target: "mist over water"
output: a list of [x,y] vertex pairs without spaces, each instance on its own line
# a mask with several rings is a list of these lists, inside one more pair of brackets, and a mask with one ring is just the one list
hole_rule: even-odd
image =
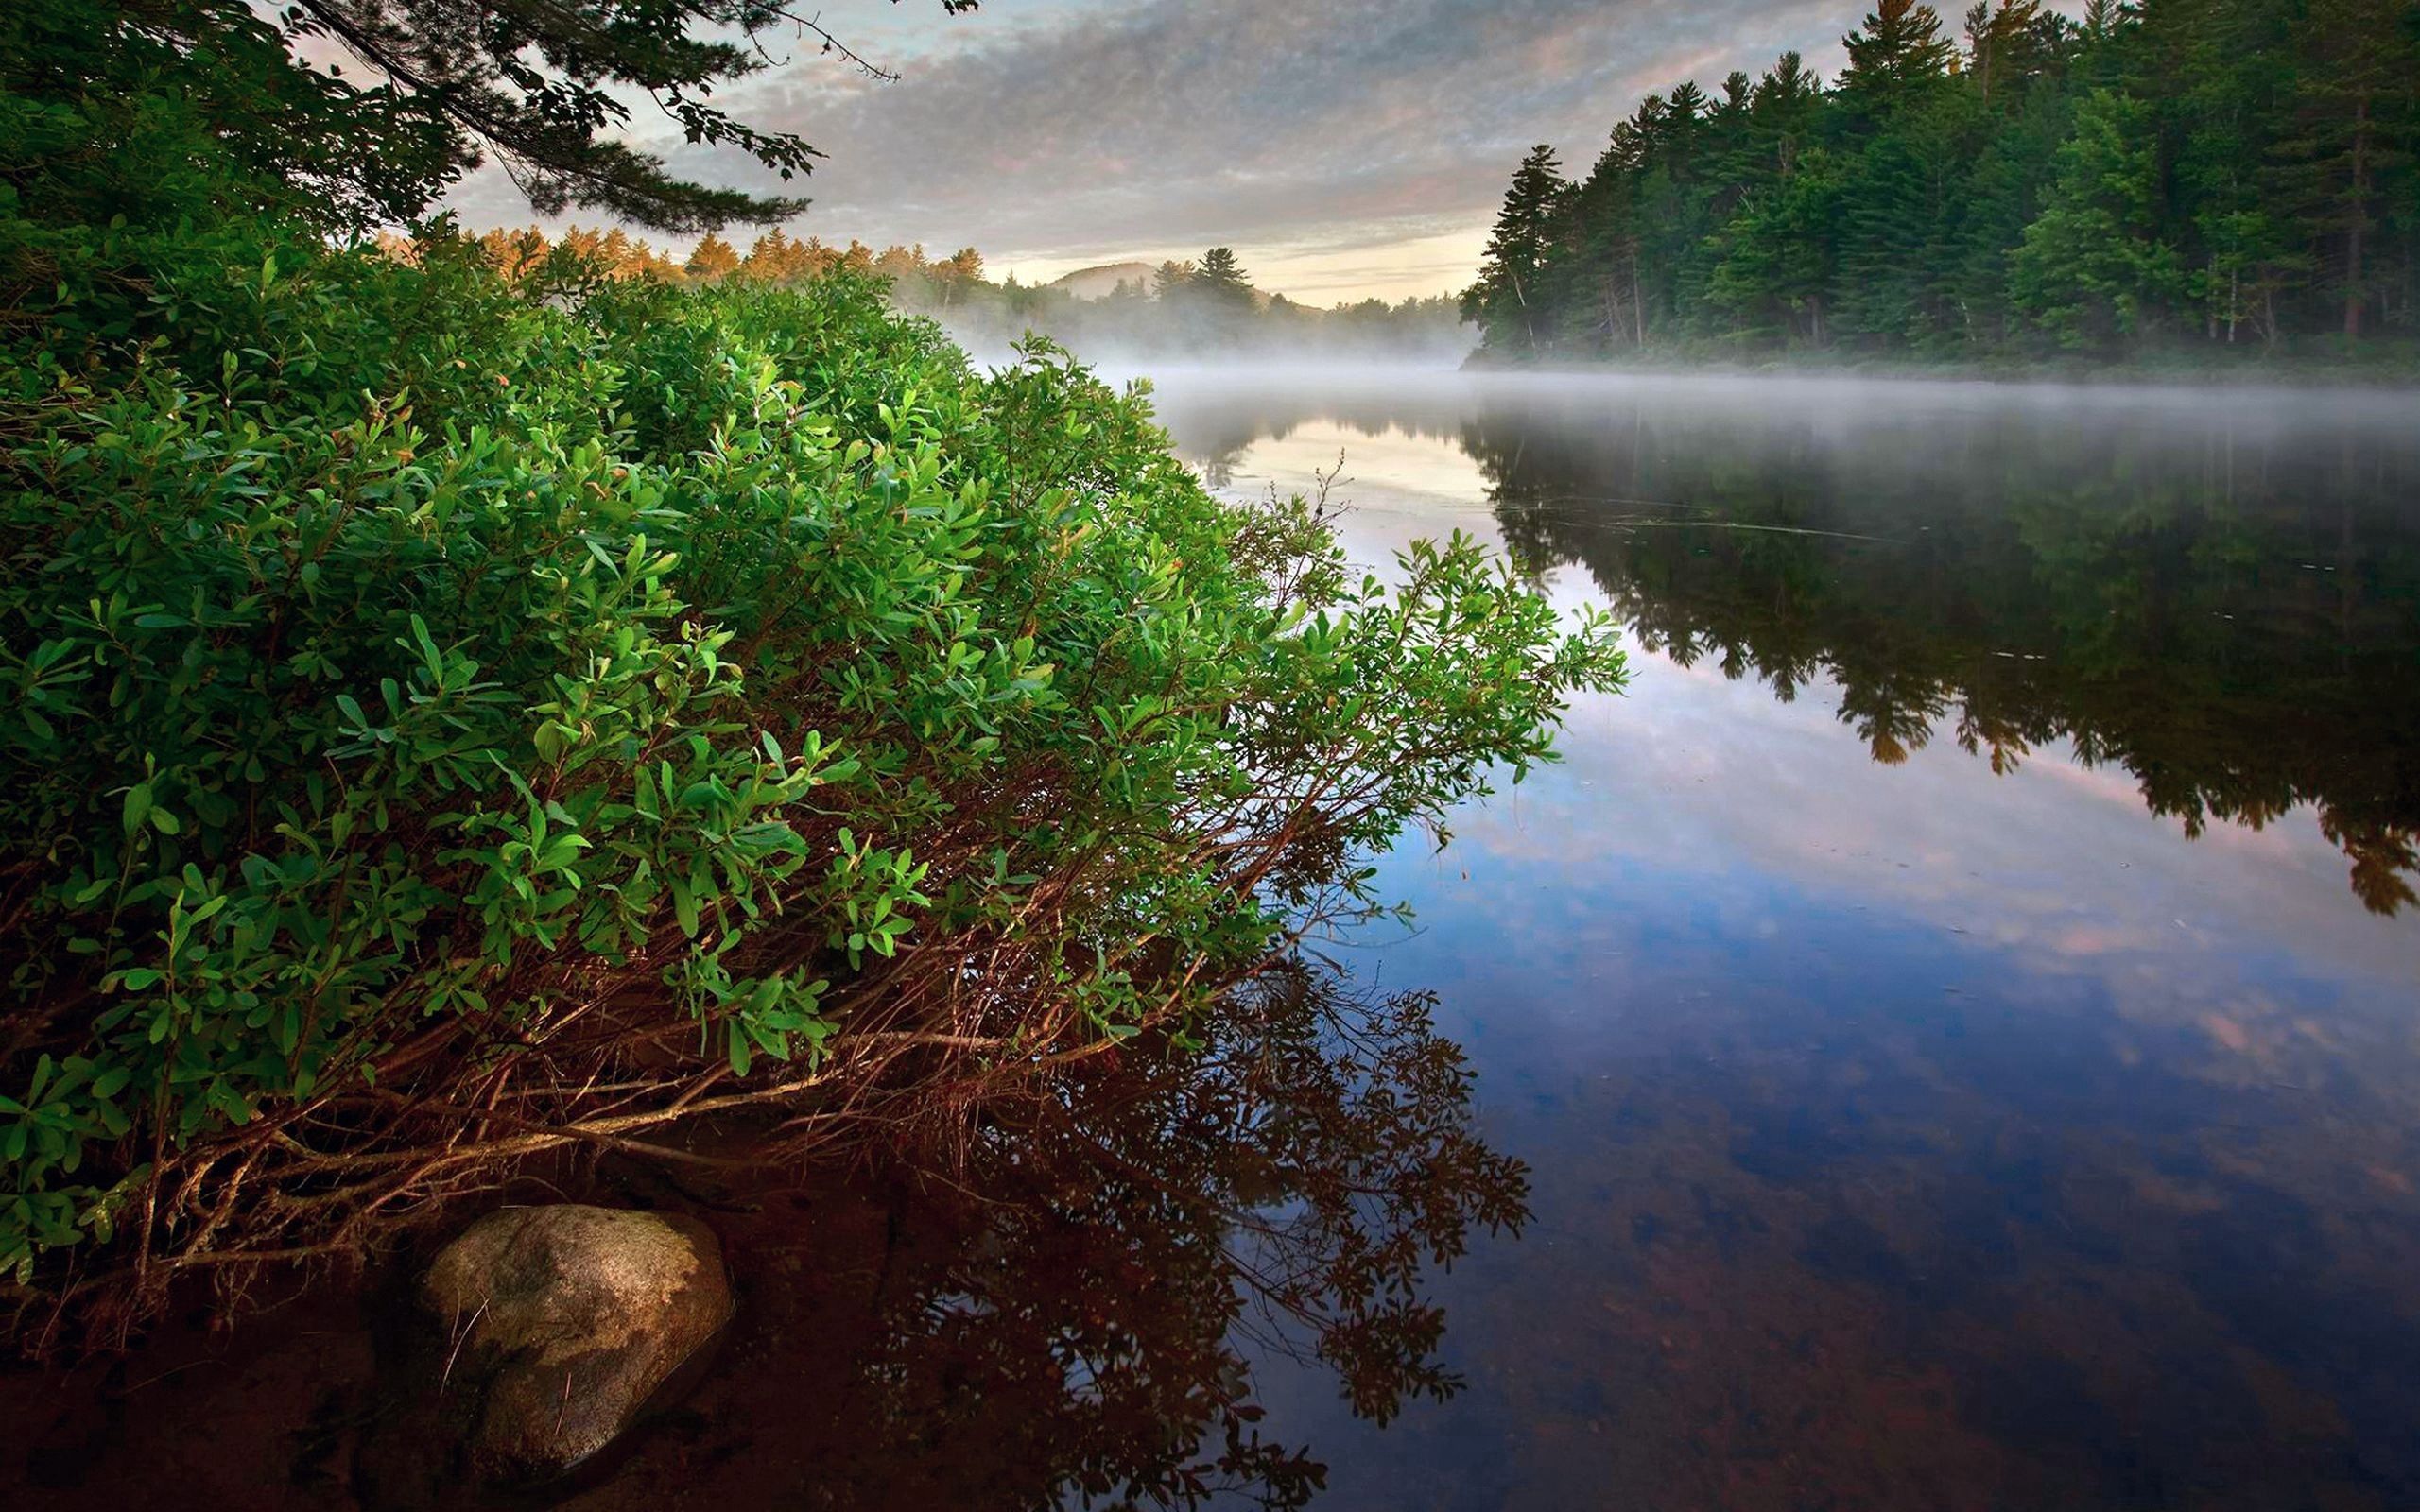
[[990,289],[984,296],[954,306],[894,291],[894,299],[905,312],[931,318],[979,365],[996,368],[1014,363],[1018,346],[1035,335],[1051,338],[1106,375],[1135,376],[1153,372],[1207,369],[1357,373],[1367,380],[1386,371],[1450,371],[1461,368],[1481,345],[1478,329],[1462,321],[1450,295],[1387,302],[1375,299],[1322,309],[1246,290],[1233,302],[1181,289],[1164,298],[1145,297],[1137,284],[1132,293],[1111,298],[1077,297],[1059,287]]
[[1076,358],[1106,381],[1121,385],[1138,380],[1177,383],[1189,393],[1206,393],[1271,377],[1298,395],[1382,390],[1395,382],[1478,379],[1462,370],[1477,343],[1468,327],[1423,338],[1314,344],[1277,339],[1223,346],[1207,342],[1180,342],[1172,347],[1144,340],[1071,336],[1046,329],[1013,337],[936,315],[937,322],[978,368],[999,369],[1016,364],[1020,340],[1039,334],[1068,346]]
[[2111,435],[2135,427],[2136,439],[2176,445],[2201,436],[2235,436],[2237,439],[2300,442],[2329,435],[2360,437],[2390,453],[2420,449],[2420,389],[2393,387],[2066,382],[1989,378],[1867,376],[1810,373],[1735,374],[1703,370],[1565,372],[1464,369],[1459,361],[1339,360],[1309,354],[1291,360],[1143,360],[1112,352],[1098,361],[1105,376],[1150,376],[1161,396],[1160,411],[1182,446],[1199,449],[1259,413],[1286,417],[1293,425],[1324,420],[1374,437],[1391,428],[1443,438],[1458,438],[1471,420],[1518,409],[1573,423],[1663,421],[1730,427],[1762,418],[1793,422],[1803,433],[1767,435],[1767,442],[1871,436],[1952,415],[2013,429],[2087,415]]
[[1212,484],[1239,497],[1305,488],[1342,453],[1347,551],[1380,571],[1404,541],[1460,527],[1501,544],[1560,606],[1603,605],[1628,630],[1634,685],[1573,709],[1562,765],[1460,818],[1450,850],[1392,856],[1381,882],[1417,908],[1417,928],[1332,942],[1331,953],[1365,984],[1440,994],[1439,1028],[1470,1051],[1484,1137],[1531,1165],[1535,1218],[1518,1243],[1483,1244],[1435,1286],[1466,1392],[1377,1430],[1341,1409],[1331,1376],[1264,1358],[1268,1428],[1330,1463],[1328,1506],[2397,1507],[2420,1503],[2420,396],[2397,392],[1348,370],[1306,367],[1158,372],[1161,418]]

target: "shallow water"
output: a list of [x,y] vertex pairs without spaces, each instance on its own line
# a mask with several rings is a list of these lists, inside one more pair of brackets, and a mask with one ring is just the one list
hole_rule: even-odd
[[1573,710],[1563,765],[1462,818],[1449,850],[1393,857],[1383,880],[1419,911],[1416,931],[1340,941],[1332,953],[1360,981],[1439,993],[1438,1026],[1470,1054],[1482,1136],[1531,1167],[1533,1217],[1519,1241],[1484,1242],[1432,1287],[1465,1390],[1377,1429],[1348,1411],[1332,1374],[1271,1358],[1256,1372],[1269,1431],[1328,1462],[1324,1507],[2407,1507],[2420,1504],[2420,403],[2407,395],[2061,389],[1958,385],[1219,374],[1164,376],[1161,413],[1185,454],[1237,494],[1303,488],[1342,453],[1348,546],[1376,567],[1408,537],[1459,527],[1505,545],[1561,605],[1601,604],[1626,627],[1634,686]]

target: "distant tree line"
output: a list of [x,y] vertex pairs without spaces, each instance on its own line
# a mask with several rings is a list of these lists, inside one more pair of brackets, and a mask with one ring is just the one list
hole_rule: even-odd
[[[685,257],[661,249],[620,229],[596,230],[575,225],[552,236],[536,228],[489,230],[472,238],[485,263],[512,282],[542,275],[560,278],[572,269],[592,280],[652,279],[676,284],[734,280],[783,286],[842,270],[909,284],[937,300],[946,300],[948,290],[981,282],[983,259],[972,247],[942,259],[931,259],[921,245],[874,249],[854,239],[846,247],[830,246],[818,238],[795,239],[777,228],[759,234],[744,254],[718,234],[707,232]],[[390,256],[408,263],[419,260],[421,244],[413,237],[385,232],[374,239]]]
[[1392,302],[1374,298],[1322,308],[1255,287],[1232,249],[1218,246],[1198,259],[1164,261],[1149,277],[1120,282],[1105,298],[1087,300],[1054,285],[1019,286],[1012,281],[990,290],[990,303],[962,311],[950,324],[979,341],[1036,331],[1063,340],[1078,352],[1184,357],[1313,354],[1459,359],[1477,344],[1454,296],[1414,297]]
[[[1212,248],[1199,260],[1165,261],[1150,275],[1121,282],[1105,297],[1086,299],[1064,287],[990,279],[982,254],[971,246],[937,259],[920,244],[874,249],[854,238],[844,246],[770,229],[743,250],[715,232],[704,235],[684,259],[617,229],[599,232],[574,226],[552,238],[537,229],[490,229],[475,239],[487,263],[510,280],[579,270],[591,279],[648,278],[671,283],[741,282],[788,286],[839,272],[887,280],[892,302],[904,311],[934,317],[977,349],[1004,347],[1030,332],[1051,335],[1080,354],[1131,353],[1176,357],[1311,352],[1340,355],[1461,357],[1476,344],[1456,298],[1447,294],[1391,302],[1375,298],[1322,308],[1254,288],[1232,248]],[[411,240],[389,233],[379,239],[389,254],[408,261],[416,255]]]
[[1827,85],[1792,52],[1756,80],[1735,71],[1713,97],[1690,82],[1647,99],[1619,126],[1584,179],[1566,180],[1553,148],[1540,146],[1520,163],[1498,215],[1479,278],[1461,298],[1491,355],[1515,361],[1697,350],[1757,354],[1802,350],[1910,356],[2305,347],[2342,352],[2390,335],[2404,355],[2420,329],[2420,9],[2413,0],[2095,0],[2080,22],[2026,0],[1976,3],[1954,36],[1933,7],[1882,0],[1844,40],[1848,65]]

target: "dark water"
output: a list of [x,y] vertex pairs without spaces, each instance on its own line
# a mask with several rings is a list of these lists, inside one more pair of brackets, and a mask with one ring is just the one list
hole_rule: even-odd
[[1386,881],[1418,908],[1419,931],[1332,952],[1358,981],[1438,993],[1437,1026],[1470,1055],[1481,1137],[1530,1166],[1531,1219],[1517,1241],[1483,1242],[1425,1294],[1444,1312],[1442,1357],[1466,1385],[1376,1430],[1340,1400],[1334,1373],[1269,1361],[1256,1373],[1266,1428],[1329,1464],[1325,1507],[1974,1508],[2420,1506],[2420,403],[2410,397],[2059,392],[1957,386],[1404,380],[1334,384],[1189,376],[1162,381],[1162,410],[1183,448],[1228,489],[1298,488],[1343,450],[1355,555],[1377,564],[1402,538],[1458,527],[1501,541],[1561,603],[1606,605],[1629,629],[1634,686],[1574,711],[1562,765],[1463,820],[1445,854],[1395,857]]
[[[732,1339],[693,1394],[578,1484],[515,1507],[924,1509],[1163,1505],[1852,1512],[1856,1509],[2405,1509],[2420,1503],[2420,398],[2039,391],[1973,387],[1247,375],[1166,378],[1161,409],[1182,449],[1225,490],[1298,489],[1344,453],[1347,546],[1378,571],[1404,540],[1461,528],[1502,543],[1561,605],[1603,604],[1625,625],[1634,685],[1573,710],[1562,765],[1459,819],[1451,850],[1390,857],[1381,879],[1418,922],[1324,942],[1328,965],[1274,973],[1188,1057],[1137,1054],[961,1124],[951,1160],[865,1160],[722,1192],[642,1166],[533,1175],[527,1193],[689,1211],[721,1233],[742,1299]],[[39,1506],[397,1507],[394,1422],[372,1335],[368,1303],[334,1289],[223,1338],[197,1327],[64,1380],[0,1375],[0,1502]]]

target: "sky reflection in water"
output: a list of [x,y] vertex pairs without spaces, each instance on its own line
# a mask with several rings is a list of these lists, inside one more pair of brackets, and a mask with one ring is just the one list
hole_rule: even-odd
[[[1418,907],[1418,929],[1332,942],[1342,971],[1272,972],[1187,1056],[1104,1058],[903,1154],[718,1186],[612,1159],[514,1194],[689,1210],[724,1235],[744,1314],[695,1392],[555,1503],[564,1508],[1183,1505],[1703,1509],[2394,1509],[2420,1506],[2420,403],[2409,398],[1386,374],[1316,387],[1256,371],[1167,379],[1162,407],[1182,448],[1230,490],[1296,488],[1345,452],[1348,549],[1379,571],[1405,540],[1459,526],[1505,545],[1562,605],[1610,605],[1634,646],[1632,690],[1573,710],[1562,765],[1461,818],[1452,849],[1390,857],[1381,885]],[[167,1331],[138,1362],[93,1361],[71,1381],[0,1372],[0,1414],[19,1428],[0,1472],[43,1505],[125,1507],[172,1481],[194,1505],[424,1507],[413,1418],[390,1411],[370,1314],[331,1293],[306,1327]]]
[[1507,543],[1562,604],[1608,603],[1633,630],[1633,690],[1574,710],[1564,765],[1461,820],[1450,850],[1393,858],[1385,881],[1419,909],[1418,933],[1337,950],[1366,983],[1442,992],[1439,1026],[1471,1052],[1486,1136],[1533,1167],[1535,1220],[1521,1242],[1483,1244],[1437,1288],[1467,1393],[1378,1431],[1350,1419],[1329,1377],[1265,1365],[1270,1427],[1332,1465],[1326,1506],[1951,1507],[2393,1507],[2420,1503],[2420,911],[2409,902],[2420,790],[2420,411],[2407,396],[2198,396],[1934,386],[1432,379],[1320,385],[1164,378],[1160,409],[1183,449],[1228,490],[1296,489],[1343,450],[1354,557],[1379,565],[1401,540],[1458,526]]

